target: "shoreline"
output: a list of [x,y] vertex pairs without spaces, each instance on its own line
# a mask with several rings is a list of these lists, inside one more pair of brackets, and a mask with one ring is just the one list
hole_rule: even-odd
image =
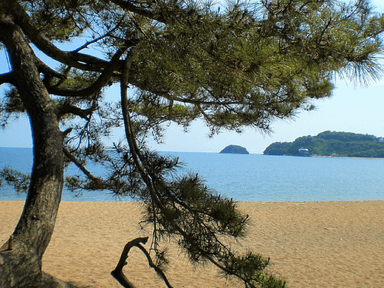
[[[309,156],[307,157],[322,158],[333,158],[350,159],[384,159],[384,158],[380,157],[358,157],[342,156],[330,156],[312,155],[313,156]],[[297,156],[300,157],[304,157],[302,156]]]
[[336,156],[310,155],[285,155],[287,154],[281,155],[280,155],[262,154],[259,155],[268,156],[278,156],[293,157],[297,157],[314,158],[332,158],[349,159],[384,159],[383,157],[358,157],[352,156],[354,157],[344,156]]
[[[271,260],[271,266],[267,269],[277,276],[287,280],[288,287],[295,288],[320,287],[382,287],[384,279],[384,200],[370,201],[276,202],[238,202],[238,209],[250,217],[246,238],[234,243],[232,247],[241,254],[251,249]],[[141,218],[143,205],[139,202],[91,202],[63,201],[60,206],[54,233],[43,260],[43,270],[60,279],[94,287],[116,288],[121,287],[109,274],[115,267],[125,244],[132,239],[151,235],[149,230],[141,230],[138,224]],[[167,273],[173,287],[242,287],[239,282],[229,281],[219,277],[218,271],[212,266],[197,268],[187,263],[185,258],[174,245],[170,243],[169,250],[171,263]],[[124,269],[126,275],[139,287],[165,287],[148,265],[142,254],[132,251],[127,265]],[[23,201],[0,201],[0,241],[11,235],[23,208]]]
[[[384,199],[378,199],[374,200],[330,200],[308,201],[243,201],[241,200],[237,201],[235,200],[236,203],[261,203],[259,204],[268,203],[315,203],[342,202],[376,202],[376,201],[380,202],[384,202]],[[144,201],[135,201],[137,200],[129,201],[85,201],[67,200],[63,200],[59,203],[141,203]],[[4,200],[0,199],[0,203],[3,202],[25,202],[25,200]]]

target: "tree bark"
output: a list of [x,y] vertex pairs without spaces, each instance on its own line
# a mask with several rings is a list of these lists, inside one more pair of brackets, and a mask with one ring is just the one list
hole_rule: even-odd
[[[39,74],[35,61],[35,56],[19,26],[15,23],[11,13],[12,5],[10,0],[6,0],[0,6],[0,36],[8,51],[12,66],[13,82],[17,89],[28,113],[30,120],[33,138],[33,159],[32,176],[27,198],[21,217],[13,233],[11,249],[7,249],[0,252],[0,287],[4,288],[13,287],[42,287],[42,281],[47,279],[46,274],[42,273],[42,257],[50,241],[53,231],[60,202],[63,185],[63,158],[62,145],[63,137],[59,127],[55,106],[47,91]],[[61,282],[60,286],[64,287]]]

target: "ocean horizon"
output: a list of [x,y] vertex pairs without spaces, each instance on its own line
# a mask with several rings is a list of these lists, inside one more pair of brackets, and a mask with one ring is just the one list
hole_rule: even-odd
[[[384,179],[382,175],[384,168],[384,159],[376,158],[318,157],[272,156],[257,154],[233,154],[205,152],[171,152],[163,151],[159,154],[178,157],[184,165],[183,171],[197,173],[206,180],[206,185],[221,194],[239,201],[277,202],[294,201],[302,202],[309,201],[353,201],[384,200]],[[0,147],[0,168],[9,167],[25,173],[30,173],[32,162],[32,148],[20,148]],[[85,191],[81,196],[77,196],[64,188],[62,201],[133,201],[127,197],[115,197],[106,191]],[[18,194],[8,186],[2,186],[0,190],[0,200],[24,200],[26,194]],[[72,175],[81,172],[72,164],[66,171],[66,175]],[[94,173],[103,173],[94,168]]]

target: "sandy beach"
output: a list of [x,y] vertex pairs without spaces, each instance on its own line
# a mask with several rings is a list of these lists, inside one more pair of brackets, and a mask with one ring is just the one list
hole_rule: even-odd
[[[239,203],[239,209],[250,216],[251,221],[248,230],[248,237],[238,242],[233,248],[239,251],[251,250],[271,258],[270,271],[282,278],[286,279],[289,287],[384,287],[384,201],[366,201],[364,202],[279,202],[273,203],[243,202]],[[62,280],[71,281],[84,286],[107,288],[122,287],[109,275],[116,265],[125,244],[136,237],[150,236],[150,230],[141,230],[139,224],[143,204],[126,202],[62,202],[60,208],[55,230],[52,240],[44,256],[43,270]],[[194,267],[187,263],[175,245],[170,245],[171,263],[167,272],[171,284],[175,287],[244,287],[238,282],[228,281],[220,277],[214,266]],[[149,269],[145,257],[134,249],[124,270],[128,278],[139,287],[165,287],[162,281]],[[0,241],[6,240],[13,231],[25,202],[17,201],[0,201]]]

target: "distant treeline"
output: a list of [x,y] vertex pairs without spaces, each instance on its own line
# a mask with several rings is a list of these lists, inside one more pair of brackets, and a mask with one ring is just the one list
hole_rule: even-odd
[[314,136],[305,136],[297,138],[294,142],[275,142],[268,146],[263,153],[265,155],[271,155],[310,156],[328,156],[351,157],[367,157],[384,158],[384,146],[383,139],[384,138],[366,134],[359,134],[344,132],[336,132],[326,131]]

